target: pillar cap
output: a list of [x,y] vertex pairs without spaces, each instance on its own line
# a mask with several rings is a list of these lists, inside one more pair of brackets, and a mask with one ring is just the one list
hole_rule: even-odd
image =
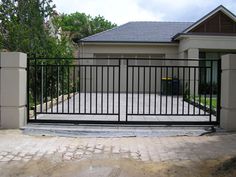
[[0,55],[1,63],[1,67],[4,68],[26,68],[27,66],[27,55],[25,53],[17,52],[1,52]]
[[236,68],[236,54],[226,54],[228,55],[224,55],[221,57],[222,61],[222,70],[235,70]]

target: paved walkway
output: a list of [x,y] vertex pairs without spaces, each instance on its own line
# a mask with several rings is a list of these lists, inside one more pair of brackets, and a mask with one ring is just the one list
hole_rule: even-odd
[[181,137],[168,137],[126,138],[77,138],[30,136],[21,134],[19,131],[2,131],[0,133],[0,162],[23,161],[28,161],[41,158],[45,156],[56,155],[64,161],[71,161],[91,158],[95,155],[103,155],[107,156],[118,155],[123,158],[129,158],[141,161],[151,161],[156,162],[177,160],[190,160],[195,161],[207,159],[215,159],[222,156],[229,156],[236,155],[236,134],[219,135],[211,136],[189,137],[185,136]]
[[[222,163],[232,157],[236,157],[236,134],[229,134],[209,136],[191,137],[183,136],[175,137],[117,138],[75,138],[57,137],[33,136],[23,135],[20,131],[10,130],[0,130],[0,176],[3,177],[42,177],[99,177],[191,177],[236,177],[235,166],[230,167],[229,162],[226,168],[220,168]],[[234,171],[226,170],[233,169]]]

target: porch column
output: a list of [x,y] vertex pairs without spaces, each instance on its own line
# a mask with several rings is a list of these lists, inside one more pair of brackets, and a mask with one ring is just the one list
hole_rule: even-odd
[[221,109],[220,126],[225,129],[229,131],[235,131],[236,129],[236,54],[230,54],[222,56],[222,65],[221,84]]
[[199,49],[197,48],[191,48],[187,50],[189,60],[190,59],[199,59]]
[[26,122],[27,113],[26,106],[26,99],[27,95],[26,88],[27,90],[26,83],[26,75],[27,59],[27,55],[23,53],[13,52],[4,52],[0,54],[1,77],[0,84],[1,84],[0,89],[0,96],[1,96],[0,100],[1,112],[0,116],[1,124],[1,128],[5,128],[9,129],[22,127]]
[[[194,93],[194,83],[195,81],[195,94],[198,95],[198,91],[199,77],[199,72],[197,68],[196,71],[196,76],[194,81],[194,69],[192,68],[191,67],[190,76],[190,94],[193,95]],[[197,48],[192,48],[187,50],[188,58],[189,59],[194,59],[199,60],[199,49]],[[195,61],[189,61],[188,64],[188,66],[199,66],[199,62]],[[187,78],[188,76],[188,70],[187,72]]]

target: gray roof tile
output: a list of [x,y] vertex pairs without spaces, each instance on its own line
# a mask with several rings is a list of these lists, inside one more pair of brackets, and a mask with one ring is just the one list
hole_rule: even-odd
[[81,41],[88,42],[142,42],[170,42],[172,41],[172,37],[179,33],[183,31],[188,27],[194,23],[192,22],[130,22],[125,24],[106,31],[81,39]]

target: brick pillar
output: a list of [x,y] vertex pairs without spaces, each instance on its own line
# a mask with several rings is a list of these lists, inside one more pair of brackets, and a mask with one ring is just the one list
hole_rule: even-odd
[[0,94],[1,118],[0,116],[1,122],[1,128],[19,128],[25,125],[27,116],[26,101],[27,94],[26,79],[27,55],[23,53],[13,52],[2,52],[0,55],[1,76],[0,85],[1,83],[0,90]]
[[222,66],[221,85],[221,102],[222,110],[221,108],[220,126],[225,129],[229,131],[234,130],[235,132],[236,128],[236,54],[228,54],[230,55],[226,55],[222,56]]

